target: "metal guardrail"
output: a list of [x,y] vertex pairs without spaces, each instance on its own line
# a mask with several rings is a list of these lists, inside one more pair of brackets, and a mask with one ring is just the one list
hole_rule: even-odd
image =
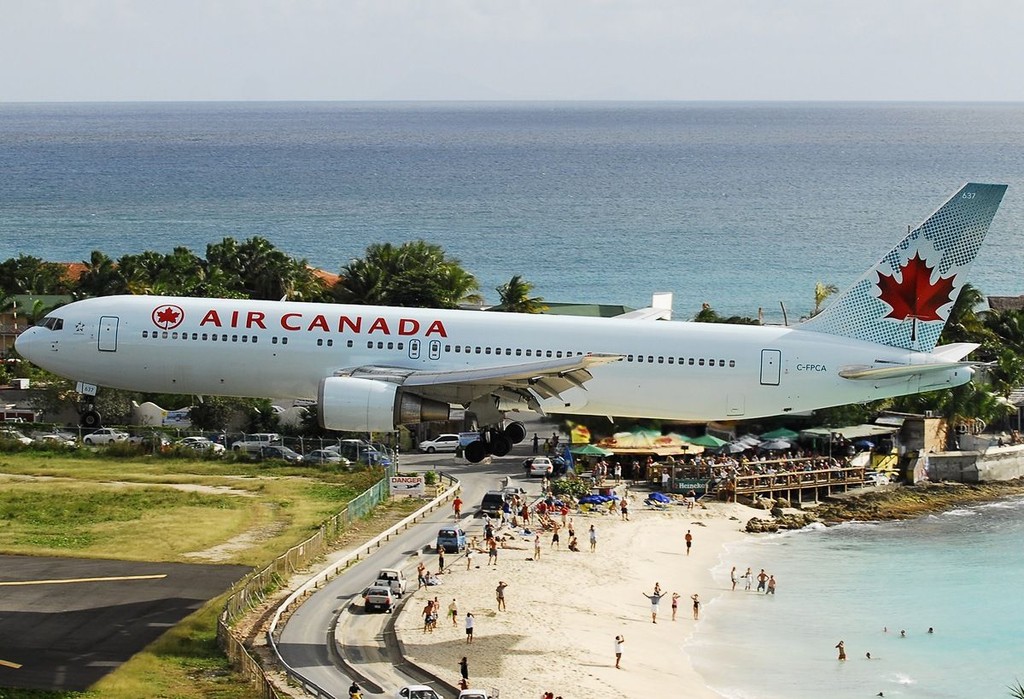
[[279,588],[289,576],[298,572],[325,553],[347,524],[366,515],[389,496],[389,479],[395,472],[395,466],[385,470],[385,477],[355,498],[342,510],[321,524],[317,532],[272,561],[268,566],[250,575],[226,601],[218,621],[217,634],[218,642],[233,666],[256,686],[264,699],[282,699],[281,695],[258,661],[246,648],[243,641],[232,633],[231,624],[265,600],[268,594]]
[[448,481],[448,487],[434,499],[412,514],[364,544],[328,568],[318,573],[294,591],[277,609],[266,634],[268,645],[272,650],[277,661],[289,677],[318,699],[335,699],[333,695],[306,678],[288,664],[280,654],[277,643],[277,627],[282,615],[290,611],[293,607],[301,604],[307,594],[334,579],[362,557],[371,553],[396,534],[407,529],[428,513],[450,498],[460,486],[460,482],[445,473],[440,476]]

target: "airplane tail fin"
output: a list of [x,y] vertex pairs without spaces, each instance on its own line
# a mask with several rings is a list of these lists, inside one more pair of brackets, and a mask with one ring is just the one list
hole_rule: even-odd
[[847,289],[822,311],[802,324],[805,329],[917,351],[930,352],[935,346],[951,310],[1006,190],[1006,185],[968,183],[904,239],[851,287]]

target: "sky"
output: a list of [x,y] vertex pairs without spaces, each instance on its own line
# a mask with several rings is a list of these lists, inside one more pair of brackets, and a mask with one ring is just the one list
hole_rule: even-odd
[[77,101],[293,100],[859,100],[1024,101],[1024,3],[1013,0],[149,0],[0,0],[0,102]]

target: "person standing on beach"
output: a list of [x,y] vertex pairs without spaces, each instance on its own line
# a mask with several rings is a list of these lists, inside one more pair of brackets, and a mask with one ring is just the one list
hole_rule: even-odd
[[684,538],[686,547],[686,555],[689,556],[691,551],[693,537],[691,531],[687,529],[687,532]]
[[465,619],[465,629],[466,631],[467,643],[472,643],[473,639],[473,634],[474,630],[475,620],[471,612],[467,612]]
[[745,580],[745,591],[750,591],[752,586],[752,582],[753,578],[752,570],[749,566],[743,576],[742,576]]
[[468,684],[469,679],[468,664],[467,656],[463,656],[459,664],[461,677],[464,682]]
[[732,587],[732,591],[735,591],[737,583],[736,566],[733,566],[730,572],[730,576]]
[[765,590],[766,584],[769,576],[765,572],[762,568],[757,577],[758,583],[757,592],[764,592]]
[[596,550],[597,536],[595,528],[593,524],[591,524],[589,530],[590,551],[593,552]]
[[620,507],[621,519],[624,521],[629,521],[628,503],[626,497],[623,497],[620,503]]
[[448,616],[452,619],[453,626],[457,626],[457,619],[458,613],[456,599],[453,598],[451,602],[448,607]]
[[466,557],[467,567],[466,569],[467,571],[471,569],[472,561],[475,551],[471,548],[467,548]]
[[505,597],[504,592],[508,584],[503,581],[500,581],[496,589],[496,593],[497,607],[498,611],[507,611],[505,604]]
[[557,523],[553,523],[552,529],[553,529],[551,544],[552,548],[560,549],[560,545],[559,526]]
[[693,605],[693,619],[698,621],[700,611],[701,603],[699,599],[699,595],[695,592],[691,597]]
[[492,537],[487,540],[488,548],[488,565],[494,564],[496,566],[497,564],[498,554],[497,541]]
[[438,573],[443,575],[445,565],[444,548],[440,547],[438,550]]
[[621,657],[623,651],[624,637],[621,635],[617,635],[615,638],[615,653],[616,659],[615,664],[615,668],[620,669],[620,665]]
[[656,619],[659,608],[660,599],[664,596],[664,593],[659,590],[661,589],[656,589],[654,593],[650,595],[643,593],[641,593],[651,601],[651,609],[652,623],[656,623]]
[[672,621],[675,621],[676,619],[678,607],[678,600],[681,596],[676,592],[672,592],[671,603]]
[[541,555],[541,548],[540,535],[536,533],[534,541],[534,561],[539,560]]
[[846,654],[845,650],[844,641],[841,640],[835,647],[838,651],[838,660],[845,661],[846,659]]
[[426,584],[426,567],[421,561],[417,568],[418,585],[418,589],[424,587]]

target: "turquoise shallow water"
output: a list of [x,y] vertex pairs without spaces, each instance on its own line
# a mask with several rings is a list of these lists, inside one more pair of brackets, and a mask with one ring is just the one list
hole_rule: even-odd
[[185,245],[202,254],[208,242],[261,235],[291,254],[335,272],[370,243],[422,238],[439,243],[479,278],[484,296],[496,302],[495,287],[520,273],[548,300],[646,305],[654,291],[673,291],[678,315],[691,318],[706,301],[722,313],[755,316],[761,307],[770,321],[781,321],[780,300],[793,320],[810,311],[817,280],[847,286],[966,180],[1011,184],[971,278],[987,293],[1021,294],[1019,271],[1024,265],[1024,105],[991,104],[613,103],[368,104],[364,103],[0,104],[0,259],[23,253],[55,260],[85,260],[94,248],[113,255]]
[[[902,522],[873,524],[851,524],[754,539],[735,546],[725,554],[715,576],[725,589],[731,565],[766,569],[779,580],[776,597],[727,590],[707,605],[702,627],[691,643],[695,666],[718,692],[733,699],[869,698],[883,691],[885,697],[917,698],[1007,697],[1007,686],[1024,677],[1021,636],[1024,625],[1024,604],[1019,593],[1024,567],[1020,543],[1024,534],[1024,499],[1015,499]],[[834,645],[844,639],[849,660],[839,663]]]

